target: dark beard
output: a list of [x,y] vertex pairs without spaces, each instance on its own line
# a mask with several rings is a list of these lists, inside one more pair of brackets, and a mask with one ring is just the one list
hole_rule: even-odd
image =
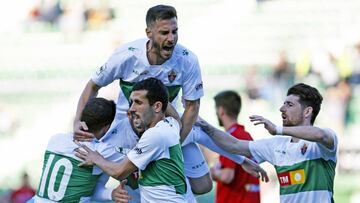
[[223,123],[221,119],[219,117],[217,118],[218,120],[219,126],[223,127]]

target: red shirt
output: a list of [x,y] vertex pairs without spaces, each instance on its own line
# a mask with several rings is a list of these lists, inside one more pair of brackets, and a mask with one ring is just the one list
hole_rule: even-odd
[[35,194],[35,190],[29,187],[21,187],[21,188],[12,192],[11,197],[10,197],[12,202],[15,203],[24,203],[28,200],[32,198]]
[[[258,178],[256,178],[245,172],[241,166],[237,164],[233,161],[223,156],[219,156],[219,160],[222,168],[228,168],[235,169],[235,175],[233,181],[229,184],[225,184],[217,180],[216,199],[216,203],[233,203],[237,202],[246,203],[259,203],[260,201],[259,182]],[[238,124],[234,124],[226,131],[231,134],[238,139],[245,140],[253,140],[250,134],[245,131],[244,126]]]

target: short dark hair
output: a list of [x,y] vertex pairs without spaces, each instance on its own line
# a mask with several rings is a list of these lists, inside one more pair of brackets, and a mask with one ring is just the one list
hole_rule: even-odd
[[162,104],[162,112],[165,112],[169,100],[169,96],[168,91],[164,84],[159,80],[155,78],[149,78],[142,81],[136,83],[133,87],[132,91],[141,90],[147,90],[146,98],[148,99],[150,105],[152,105],[159,100]]
[[223,91],[217,94],[214,98],[216,107],[220,107],[221,106],[225,109],[225,113],[229,116],[234,119],[237,119],[241,109],[241,105],[242,103],[240,95],[236,92],[235,91],[227,90],[228,91]]
[[321,105],[323,98],[317,89],[313,87],[303,83],[298,83],[300,84],[296,84],[289,89],[287,93],[287,96],[291,95],[295,95],[299,97],[299,102],[302,106],[304,108],[309,106],[313,108],[313,113],[311,119],[311,124],[314,124],[314,122],[321,108]]
[[103,98],[91,98],[87,103],[85,106],[81,116],[81,121],[85,122],[89,129],[88,131],[91,132],[96,132],[98,131],[105,126],[109,124],[111,124],[114,119],[116,111],[116,104],[111,100],[107,100]]
[[175,8],[171,6],[165,5],[158,5],[153,7],[152,7],[147,11],[146,18],[146,23],[147,27],[151,27],[155,21],[156,22],[158,20],[165,20],[173,18],[177,18],[177,13]]

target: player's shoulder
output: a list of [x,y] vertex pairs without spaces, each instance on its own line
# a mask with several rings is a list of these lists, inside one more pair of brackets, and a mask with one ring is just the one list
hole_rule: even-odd
[[193,63],[191,62],[196,61],[198,60],[196,55],[189,49],[182,45],[178,43],[175,47],[174,52],[174,56],[175,54],[176,58],[180,58],[181,59]]
[[139,39],[134,41],[126,43],[125,43],[116,48],[112,54],[112,56],[117,56],[121,55],[123,57],[129,57],[129,58],[134,56],[139,57],[142,55],[145,49],[146,45],[146,39]]
[[66,153],[70,151],[77,146],[73,141],[73,133],[59,133],[50,137],[50,138],[47,145],[47,150],[56,153]]

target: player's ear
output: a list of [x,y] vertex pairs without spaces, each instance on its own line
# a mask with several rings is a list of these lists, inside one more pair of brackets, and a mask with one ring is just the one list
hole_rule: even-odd
[[153,110],[157,113],[161,112],[162,110],[162,102],[158,101],[154,103],[152,107],[153,107]]
[[145,29],[146,34],[149,39],[151,39],[153,35],[152,33],[152,29],[148,27]]
[[313,112],[313,108],[310,106],[309,106],[305,108],[303,112],[303,116],[306,118],[310,118],[309,117],[311,118]]

